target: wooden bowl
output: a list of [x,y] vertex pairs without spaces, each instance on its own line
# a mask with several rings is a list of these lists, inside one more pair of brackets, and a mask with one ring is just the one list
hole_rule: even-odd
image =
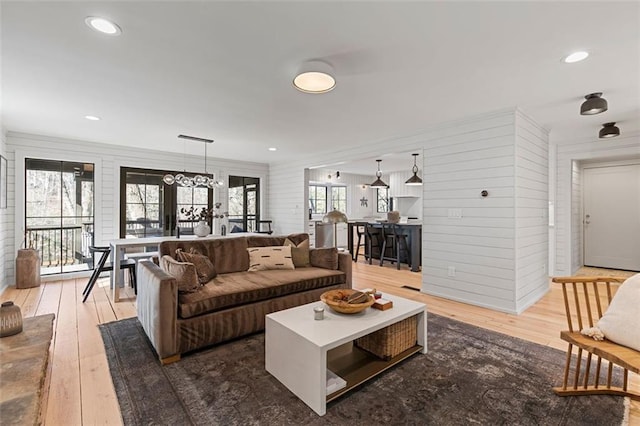
[[345,300],[340,299],[345,299],[352,294],[357,292],[357,290],[351,289],[341,289],[337,290],[331,290],[326,292],[321,295],[321,301],[330,307],[335,312],[346,314],[354,314],[362,311],[371,306],[374,302],[374,297],[369,294],[369,300],[364,303],[349,303]]

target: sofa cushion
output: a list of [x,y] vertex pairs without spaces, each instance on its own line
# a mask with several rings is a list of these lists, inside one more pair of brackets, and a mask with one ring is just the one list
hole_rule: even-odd
[[310,262],[312,266],[334,270],[337,270],[339,265],[338,262],[338,252],[336,248],[317,248],[310,251]]
[[217,274],[213,264],[206,255],[194,253],[193,247],[190,252],[186,252],[182,249],[176,249],[176,259],[180,262],[187,262],[191,263],[195,266],[200,284],[204,285],[216,276]]
[[196,293],[189,293],[179,294],[178,307],[178,313],[181,318],[189,318],[206,313],[217,311],[279,296],[340,284],[346,282],[346,276],[345,272],[319,268],[309,267],[290,270],[268,270],[251,272],[247,271],[228,274],[220,274]]
[[160,260],[161,268],[170,275],[175,278],[178,286],[178,291],[187,293],[191,292],[195,292],[201,287],[194,264],[186,262],[178,262],[170,256],[164,255]]
[[284,243],[285,237],[271,236],[266,235],[262,236],[255,235],[247,237],[248,247],[259,247],[278,246],[282,246]]
[[159,246],[159,257],[166,255],[168,255],[176,259],[176,250],[181,249],[187,252],[193,252],[202,254],[208,256],[213,263],[212,253],[209,253],[208,241],[196,241],[184,239],[175,239],[177,240],[162,241]]
[[270,270],[279,269],[294,269],[294,265],[292,259],[290,246],[277,246],[273,247],[251,247],[247,249],[250,259],[248,271]]
[[309,253],[309,239],[303,240],[298,244],[295,244],[290,238],[286,238],[284,242],[285,246],[291,246],[291,253],[294,265],[296,268],[301,267],[306,267],[310,266]]
[[249,256],[246,249],[248,248],[246,237],[235,237],[231,238],[222,238],[210,240],[209,247],[214,256],[209,255],[210,259],[212,258],[217,273],[222,274],[234,272],[247,271],[249,267]]

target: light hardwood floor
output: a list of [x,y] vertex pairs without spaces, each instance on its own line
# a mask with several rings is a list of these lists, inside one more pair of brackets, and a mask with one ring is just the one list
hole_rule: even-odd
[[[122,302],[111,303],[107,279],[100,280],[86,303],[82,303],[81,294],[87,279],[72,280],[47,282],[36,288],[19,290],[9,286],[0,296],[0,301],[12,300],[21,307],[23,315],[27,317],[49,313],[56,314],[53,341],[51,345],[49,369],[45,386],[43,421],[45,425],[67,425],[122,424],[119,408],[110,376],[103,343],[97,325],[135,316],[135,297],[129,287],[121,292]],[[384,293],[394,294],[426,303],[428,311],[492,330],[565,351],[566,345],[559,337],[559,330],[566,328],[562,297],[559,287],[552,285],[549,293],[535,305],[519,316],[494,311],[423,294],[403,286],[421,288],[421,274],[404,269],[397,272],[394,266],[369,266],[360,258],[353,270],[353,285],[360,288],[373,287]],[[640,426],[640,403],[632,401],[630,405],[630,425]],[[640,377],[632,374],[631,385],[640,390]],[[560,383],[562,371],[558,371],[558,383]]]

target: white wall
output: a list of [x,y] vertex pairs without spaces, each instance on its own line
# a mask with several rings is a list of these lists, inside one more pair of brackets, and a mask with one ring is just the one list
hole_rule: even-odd
[[[537,265],[538,272],[528,271],[523,264],[528,256],[545,256],[548,249],[548,238],[536,234],[547,225],[542,219],[530,221],[527,214],[541,215],[541,196],[547,202],[547,188],[542,188],[546,182],[532,184],[540,191],[532,201],[519,201],[527,196],[526,186],[532,182],[526,168],[541,171],[540,161],[546,162],[547,148],[543,148],[546,132],[517,110],[504,110],[436,126],[416,135],[375,142],[330,153],[315,153],[299,160],[297,170],[289,164],[275,164],[271,169],[277,172],[278,179],[271,178],[272,207],[277,205],[274,196],[277,191],[299,196],[279,197],[278,209],[287,215],[281,219],[274,213],[276,221],[285,220],[293,227],[282,231],[296,232],[303,227],[302,219],[291,218],[299,204],[306,201],[296,178],[305,176],[300,170],[315,164],[337,164],[343,161],[384,155],[392,145],[394,152],[424,150],[418,161],[423,174],[423,253],[422,292],[508,312],[520,312],[538,296],[540,289],[548,284],[542,273],[543,265]],[[533,163],[516,160],[516,155],[533,149],[540,158]],[[528,224],[534,237],[516,233],[517,224]],[[462,218],[448,217],[450,209],[461,210]],[[457,270],[454,277],[447,276],[451,265]],[[485,199],[479,195],[484,188],[491,194]],[[532,213],[528,212],[527,202],[533,203]],[[526,131],[534,134],[524,139]],[[515,210],[521,204],[521,211]]]
[[[7,200],[7,209],[0,209],[0,293],[7,286],[14,281],[8,277],[13,277],[14,260],[12,255],[13,251],[5,248],[12,246],[14,237],[13,232],[13,214],[14,201],[13,197]],[[6,158],[8,157],[6,142],[6,137],[4,129],[0,126],[0,155]],[[13,172],[8,169],[7,174],[8,179],[13,179]]]
[[623,126],[621,136],[611,139],[597,139],[597,129],[594,129],[594,137],[586,140],[553,140],[557,144],[556,220],[555,226],[556,234],[556,241],[555,260],[556,266],[555,275],[573,275],[582,265],[582,215],[581,162],[610,161],[640,158],[640,134],[625,134]]
[[[119,236],[119,203],[120,167],[130,167],[171,170],[183,170],[186,164],[187,171],[202,172],[204,167],[203,157],[198,155],[177,156],[171,153],[80,141],[8,132],[7,136],[6,151],[9,162],[9,171],[10,175],[8,192],[11,202],[7,222],[8,232],[2,237],[5,275],[5,282],[11,285],[14,281],[13,258],[21,243],[24,230],[24,158],[41,158],[59,160],[95,163],[95,244],[106,244],[110,240]],[[228,175],[235,175],[261,178],[262,185],[262,207],[266,217],[269,210],[269,193],[268,164],[234,161],[209,157],[206,168],[227,182]],[[226,210],[228,191],[226,187],[215,191],[215,200],[223,203],[223,211]]]
[[521,113],[516,113],[516,133],[515,182],[516,198],[515,202],[516,212],[515,240],[516,244],[516,309],[519,313],[533,304],[548,291],[548,270],[549,248],[548,241],[549,155],[548,132]]

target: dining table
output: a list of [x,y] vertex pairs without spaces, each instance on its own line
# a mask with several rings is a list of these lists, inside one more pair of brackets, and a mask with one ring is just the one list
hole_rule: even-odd
[[[396,225],[400,228],[402,232],[406,231],[409,236],[410,243],[411,263],[411,271],[415,272],[419,272],[421,263],[422,223],[397,223]],[[350,221],[346,224],[348,225],[347,247],[350,253],[355,254],[354,247],[354,240],[353,236],[354,232],[354,227],[360,225],[365,222],[376,228],[382,228],[384,221]]]
[[120,287],[124,282],[124,271],[118,267],[124,258],[127,249],[139,247],[151,248],[156,251],[158,251],[160,244],[165,241],[187,240],[207,240],[227,238],[232,238],[240,236],[265,235],[258,233],[248,233],[231,233],[224,236],[220,235],[209,235],[204,237],[200,237],[193,235],[184,235],[179,237],[173,236],[144,237],[142,238],[121,238],[112,240],[109,242],[111,250],[111,259],[113,267],[111,275],[112,297],[114,302],[120,302],[119,293]]

